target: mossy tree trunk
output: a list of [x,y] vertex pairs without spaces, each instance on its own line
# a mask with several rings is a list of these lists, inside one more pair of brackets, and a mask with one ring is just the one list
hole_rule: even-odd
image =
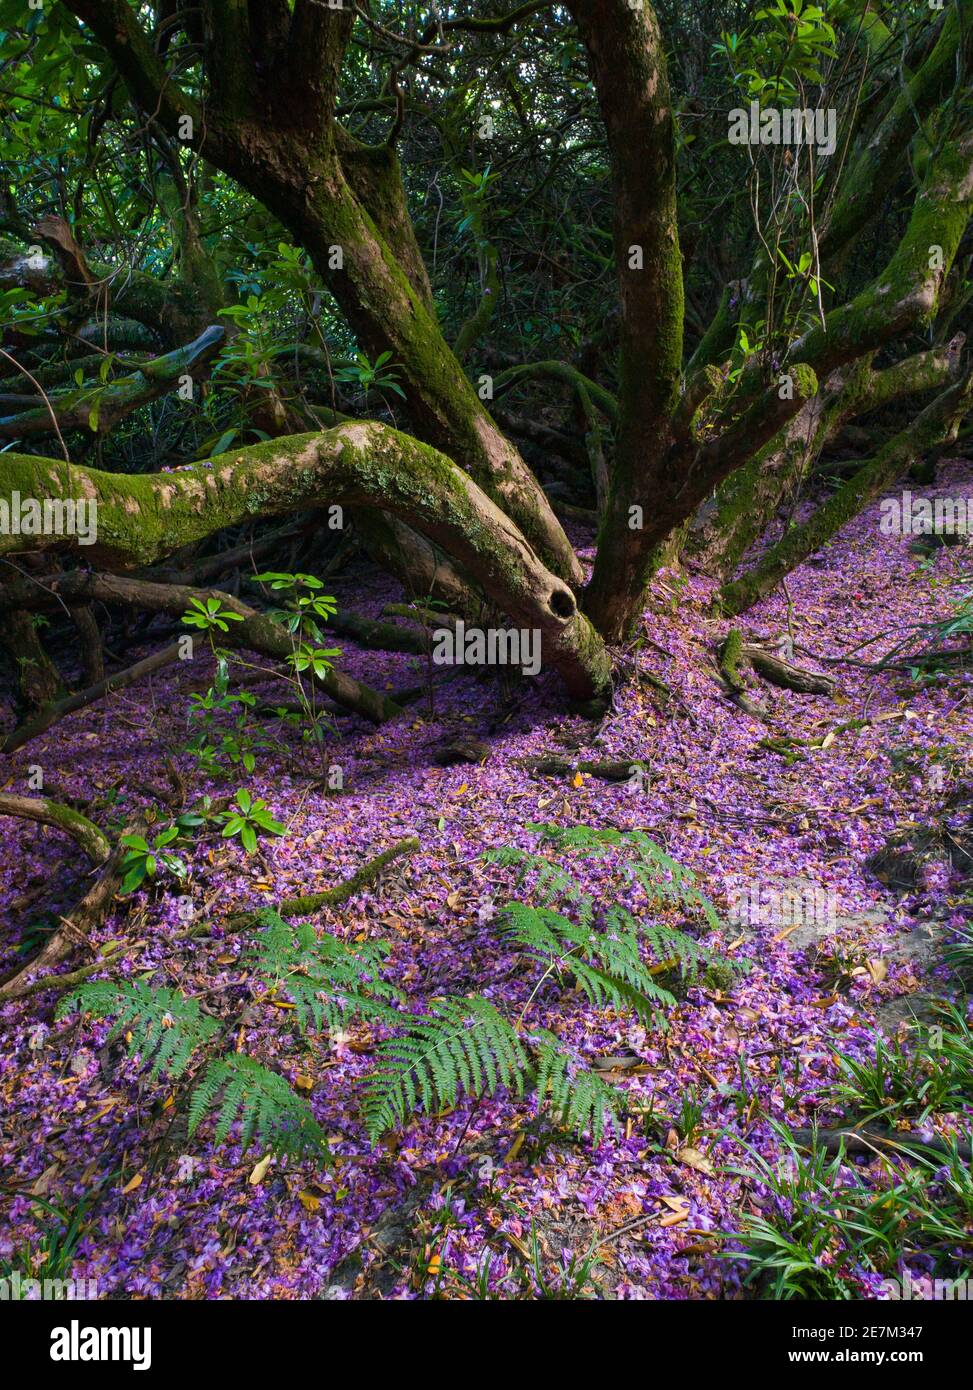
[[[649,0],[571,0],[607,132],[614,192],[614,243],[620,302],[620,349],[616,449],[585,608],[599,632],[611,641],[630,634],[641,614],[645,581],[673,536],[728,477],[747,467],[739,495],[752,484],[764,515],[801,465],[798,444],[805,424],[820,438],[831,398],[815,404],[821,382],[870,359],[881,348],[933,323],[969,220],[973,190],[973,123],[957,92],[973,38],[973,0],[956,0],[903,80],[859,117],[850,156],[832,163],[820,235],[825,272],[890,196],[908,192],[893,174],[916,130],[935,125],[936,140],[915,168],[921,179],[908,222],[885,267],[859,293],[827,310],[771,363],[756,354],[737,373],[718,367],[732,343],[741,298],[756,316],[769,275],[756,259],[750,276],[726,294],[683,379],[683,277],[676,208],[676,132],[660,26]],[[509,519],[514,551],[525,545],[546,576],[527,609],[553,577],[576,587],[581,569],[536,479],[483,405],[441,333],[409,214],[394,146],[399,116],[382,146],[363,146],[335,121],[335,101],[342,61],[359,12],[314,0],[204,1],[176,15],[201,55],[201,96],[166,65],[166,44],[157,49],[128,0],[62,0],[103,44],[140,111],[254,194],[307,250],[369,356],[390,352],[419,437],[460,465]],[[399,519],[424,517],[423,533],[485,577],[497,527],[472,549],[452,527],[435,527],[411,504]],[[492,581],[508,606],[517,585],[504,567]],[[580,644],[596,666],[604,654],[589,647],[590,626]],[[879,41],[872,21],[858,27],[867,45]],[[852,5],[840,21],[848,27],[865,8]]]
[[973,373],[969,373],[934,400],[907,428],[890,440],[880,452],[837,490],[805,523],[788,532],[779,543],[763,556],[755,568],[723,589],[722,606],[727,613],[740,614],[766,595],[796,566],[831,540],[846,523],[887,488],[930,448],[956,433],[960,422],[973,403]]
[[187,142],[261,201],[308,252],[369,356],[390,352],[401,377],[411,418],[421,438],[451,456],[505,509],[547,564],[571,584],[581,581],[581,567],[543,492],[524,460],[496,426],[445,340],[434,314],[394,149],[362,145],[338,126],[333,117],[339,70],[355,16],[350,7],[334,8],[298,0],[289,19],[281,11],[278,24],[262,30],[263,51],[256,50],[247,6],[204,4],[204,62],[210,89],[205,111],[168,74],[131,8],[122,0],[65,0],[68,8],[90,26],[116,63],[135,101],[175,138],[191,128]]
[[[191,543],[248,520],[333,504],[385,510],[400,518],[454,557],[493,603],[518,626],[540,631],[543,663],[559,672],[573,696],[588,698],[606,692],[611,668],[603,643],[579,609],[571,587],[545,567],[511,519],[448,457],[404,434],[374,422],[358,422],[236,450],[170,474],[118,475],[28,455],[6,453],[0,471],[0,496],[85,498],[97,503],[97,543],[86,552],[90,562],[117,569],[147,565]],[[0,554],[64,547],[65,539],[54,535],[1,534]]]
[[[43,647],[32,615],[22,609],[8,608],[0,613],[0,647],[4,648],[13,670],[15,682],[25,709],[31,712],[54,700],[64,690],[60,674]],[[6,606],[3,594],[0,592],[0,610]]]
[[675,133],[663,40],[656,15],[650,4],[629,7],[615,0],[577,0],[570,6],[586,48],[611,153],[614,200],[613,233],[620,305],[619,410],[614,466],[603,508],[594,571],[585,596],[585,608],[600,631],[613,640],[625,635],[639,611],[654,542],[644,520],[664,501],[665,465],[671,441],[671,420],[679,398],[683,345],[683,286],[676,203]]
[[831,374],[820,392],[760,451],[753,456],[718,489],[711,515],[689,539],[687,551],[707,572],[725,579],[732,573],[750,545],[763,535],[783,505],[791,506],[800,496],[802,485],[826,446],[837,436],[845,424],[859,416],[905,398],[922,395],[944,387],[956,378],[965,337],[958,334],[949,344],[922,352],[877,372],[871,366],[872,353]]

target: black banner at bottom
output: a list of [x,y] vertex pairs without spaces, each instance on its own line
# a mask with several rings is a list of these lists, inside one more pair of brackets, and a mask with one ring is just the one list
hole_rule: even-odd
[[[42,1370],[56,1382],[61,1372],[72,1383],[90,1376],[174,1376],[185,1370],[252,1377],[266,1372],[279,1376],[298,1357],[309,1357],[324,1374],[346,1334],[347,1304],[212,1302],[27,1302],[0,1302],[0,1333],[17,1351],[22,1367]],[[894,1302],[843,1303],[695,1302],[641,1303],[631,1324],[598,1324],[599,1330],[615,1337],[623,1328],[647,1370],[655,1356],[664,1356],[672,1371],[695,1376],[701,1371],[778,1372],[800,1367],[826,1375],[831,1367],[940,1370],[956,1362],[969,1343],[969,1319],[965,1301],[908,1299]],[[389,1356],[388,1369],[400,1375],[410,1367],[405,1348],[427,1348],[409,1374],[440,1376],[439,1356],[448,1352],[449,1342],[429,1341],[429,1324],[418,1328],[397,1322],[386,1348],[371,1340],[363,1346],[369,1375],[381,1374],[383,1352]],[[503,1343],[500,1350],[508,1373],[533,1353],[548,1374],[561,1359],[575,1358],[578,1341],[535,1323],[514,1349]],[[617,1342],[593,1343],[589,1334],[582,1342],[590,1356],[621,1349]],[[486,1349],[493,1348],[488,1326],[479,1324]],[[350,1312],[355,1332],[364,1308]],[[449,1319],[433,1333],[438,1340],[449,1325]],[[461,1374],[466,1358],[450,1374]],[[370,1316],[382,1316],[372,1302]]]

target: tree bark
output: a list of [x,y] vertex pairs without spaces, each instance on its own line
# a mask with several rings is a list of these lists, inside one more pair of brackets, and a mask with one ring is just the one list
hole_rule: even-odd
[[611,641],[625,636],[638,615],[655,541],[648,530],[633,525],[632,507],[642,507],[643,519],[659,504],[662,473],[670,444],[670,421],[678,401],[682,366],[684,298],[676,203],[675,134],[663,40],[654,10],[648,2],[631,8],[620,0],[574,0],[570,7],[583,39],[605,126],[611,156],[614,199],[613,234],[620,303],[619,411],[614,466],[604,507],[593,574],[583,604],[599,631]]
[[872,370],[870,353],[851,366],[833,371],[821,391],[761,450],[755,454],[718,489],[712,514],[687,543],[687,552],[710,574],[729,577],[750,545],[762,535],[783,503],[796,500],[804,481],[825,448],[851,419],[909,396],[923,394],[946,385],[957,376],[964,336],[960,333],[950,343],[913,356],[880,371]]
[[6,650],[12,666],[15,680],[25,707],[29,711],[37,709],[57,698],[63,687],[59,672],[48,656],[40,640],[31,614],[23,609],[14,608],[0,612],[0,643]]
[[763,557],[755,568],[723,589],[721,599],[723,611],[734,615],[745,611],[767,594],[797,565],[823,546],[852,518],[896,480],[928,449],[955,432],[973,402],[973,375],[972,371],[931,403],[906,430],[895,436],[877,455],[846,482],[803,524],[793,529]]
[[[86,497],[97,504],[97,543],[88,548],[88,559],[114,569],[150,564],[186,544],[255,517],[285,514],[331,504],[382,508],[397,515],[457,559],[486,593],[517,625],[540,631],[544,662],[558,671],[572,694],[585,700],[605,692],[610,680],[610,661],[599,637],[579,611],[571,588],[546,568],[512,521],[449,459],[408,436],[374,422],[363,422],[252,446],[163,475],[116,475],[21,454],[0,454],[0,493],[37,497]],[[63,536],[0,535],[0,554],[64,547]]]
[[445,341],[419,277],[411,224],[394,155],[381,167],[373,151],[336,126],[333,115],[337,76],[354,18],[350,9],[297,4],[286,47],[262,56],[260,74],[252,64],[246,15],[227,15],[219,35],[211,35],[205,50],[212,91],[205,115],[166,71],[132,9],[122,0],[65,0],[68,9],[88,24],[112,56],[135,102],[178,138],[181,116],[193,121],[192,146],[265,205],[308,252],[369,356],[391,352],[419,435],[460,464],[513,520],[552,571],[573,585],[581,582],[582,569],[539,484],[518,452],[492,420]]
[[107,860],[111,852],[110,842],[101,830],[89,819],[68,807],[45,798],[36,798],[0,793],[0,815],[29,820],[59,829],[71,836],[94,863],[101,864]]

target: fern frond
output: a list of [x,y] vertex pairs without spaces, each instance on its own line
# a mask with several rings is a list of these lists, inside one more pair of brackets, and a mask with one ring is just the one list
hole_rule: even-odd
[[543,906],[550,906],[558,902],[571,904],[582,921],[591,920],[594,909],[594,899],[562,866],[540,855],[515,847],[504,847],[497,850],[487,851],[483,856],[486,861],[518,868],[517,883],[521,885],[528,876],[532,876],[531,894]]
[[[532,822],[527,828],[541,836],[542,842],[562,851],[574,853],[580,858],[603,858],[617,850],[622,851],[619,870],[643,888],[651,902],[667,901],[679,903],[688,910],[703,917],[710,928],[719,927],[720,920],[715,908],[700,888],[695,874],[668,854],[643,831],[622,831],[609,827],[598,828],[585,825],[563,826]],[[525,851],[515,852],[530,858]]]
[[632,832],[624,832],[611,827],[594,827],[586,825],[563,826],[551,823],[528,823],[527,829],[540,835],[543,841],[562,849],[580,852],[581,857],[605,857],[611,850],[620,847]]
[[446,998],[435,1004],[435,1012],[412,1018],[407,1030],[380,1045],[381,1065],[365,1079],[364,1111],[369,1134],[374,1138],[388,1129],[404,1123],[415,1110],[431,1111],[455,1104],[461,1092],[478,1096],[493,1094],[500,1085],[521,1094],[528,1059],[518,1034],[491,1002],[481,996]]
[[[570,917],[542,900],[540,907],[516,900],[503,909],[505,931],[526,948],[548,973],[572,972],[580,988],[597,1008],[610,1003],[620,1010],[633,1010],[644,1022],[661,1023],[661,1009],[675,1005],[675,998],[657,978],[663,971],[676,970],[685,978],[696,979],[701,969],[719,959],[688,932],[633,912],[621,902],[613,902],[601,911],[597,921],[576,911],[573,902],[564,906]],[[569,845],[598,853],[621,846],[636,858],[631,873],[640,881],[654,885],[656,898],[675,895],[683,905],[703,899],[692,876],[641,832],[552,826],[535,827],[560,846]],[[521,863],[532,858],[516,851]]]
[[261,1146],[277,1153],[298,1156],[329,1153],[326,1133],[316,1120],[307,1101],[297,1095],[286,1079],[246,1055],[234,1053],[213,1060],[207,1065],[191,1099],[188,1116],[189,1134],[193,1134],[207,1114],[218,1108],[214,1142],[219,1146],[227,1141],[234,1125],[239,1121],[241,1147],[245,1152],[257,1138]]
[[646,1024],[657,1025],[665,1029],[666,1025],[660,1013],[661,1008],[672,1008],[677,1000],[646,971],[634,981],[613,974],[608,970],[581,960],[573,960],[572,969],[580,989],[597,1008],[610,1004],[620,1013],[633,1012]]
[[721,923],[715,907],[699,887],[695,873],[670,856],[642,831],[627,832],[626,843],[634,852],[624,867],[631,877],[641,885],[650,901],[672,901],[679,903],[692,913],[701,915],[709,928],[716,929]]
[[555,1118],[562,1124],[574,1130],[580,1139],[587,1131],[595,1145],[600,1143],[607,1119],[613,1128],[626,1103],[625,1093],[579,1063],[555,1035],[547,1030],[540,1030],[530,1038],[536,1054],[535,1083],[540,1102],[546,1102]]
[[647,1023],[657,1021],[659,1007],[675,1005],[675,998],[654,979],[651,964],[642,960],[637,924],[631,917],[619,918],[612,933],[586,927],[546,908],[533,908],[523,903],[512,903],[505,911],[505,928],[512,937],[531,951],[545,968],[572,973],[583,992],[597,1008],[611,1002],[620,1011],[632,1010]]
[[547,907],[535,907],[519,901],[513,901],[504,907],[501,918],[504,929],[511,937],[543,959],[553,960],[565,953],[565,942],[572,930],[578,930],[586,939],[587,935],[582,928],[554,910]]
[[144,980],[119,982],[111,981],[85,982],[71,990],[59,1003],[56,1016],[60,1018],[77,1009],[100,1018],[115,1018],[109,1038],[129,1033],[128,1052],[130,1057],[138,1055],[142,1065],[149,1066],[152,1080],[162,1075],[175,1080],[185,1072],[195,1054],[218,1030],[219,1022],[201,1013],[199,1002],[167,987],[154,987]]
[[381,976],[380,970],[389,949],[385,942],[357,943],[353,949],[327,932],[319,937],[310,923],[291,924],[271,908],[260,913],[264,927],[248,953],[265,988],[285,995],[295,1006],[295,1016],[304,1035],[313,1027],[334,1033],[344,1028],[354,1016],[376,1018],[395,1023],[401,1017],[392,1005],[401,998],[401,992]]

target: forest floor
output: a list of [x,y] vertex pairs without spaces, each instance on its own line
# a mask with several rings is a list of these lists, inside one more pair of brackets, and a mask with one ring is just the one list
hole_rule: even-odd
[[[603,1298],[739,1298],[746,1266],[718,1254],[746,1211],[759,1211],[767,1196],[746,1169],[754,1151],[772,1159],[781,1151],[774,1119],[797,1127],[832,1120],[836,1054],[868,1056],[878,1028],[904,1030],[926,995],[947,992],[938,943],[958,924],[958,874],[932,855],[914,883],[886,886],[868,865],[900,827],[943,823],[973,792],[973,702],[963,674],[920,685],[905,672],[816,663],[850,653],[874,662],[914,625],[947,615],[970,559],[965,545],[941,549],[924,563],[905,537],[882,535],[875,503],[787,582],[798,662],[838,677],[833,698],[761,687],[768,722],[736,708],[716,679],[715,649],[730,625],[708,617],[709,582],[663,574],[655,582],[635,663],[670,687],[670,699],[645,679],[624,681],[602,721],[567,715],[556,679],[436,678],[433,708],[424,697],[402,719],[376,730],[343,715],[327,760],[342,767],[343,791],[322,787],[301,753],[263,752],[252,775],[221,782],[203,777],[185,751],[189,694],[207,685],[198,662],[179,664],[66,720],[8,760],[3,785],[24,792],[29,765],[44,769],[46,795],[69,801],[106,827],[153,800],[171,754],[193,796],[248,786],[289,829],[250,857],[218,837],[192,858],[190,885],[126,898],[97,933],[98,942],[128,938],[122,971],[151,973],[220,1007],[239,983],[239,940],[223,921],[229,912],[332,886],[401,836],[418,835],[420,852],[393,865],[373,888],[315,919],[348,940],[381,937],[391,942],[390,970],[417,1009],[439,994],[480,989],[499,999],[525,996],[518,960],[497,928],[513,879],[480,856],[487,847],[535,844],[531,821],[644,829],[689,869],[721,911],[740,888],[805,885],[827,910],[795,928],[762,911],[721,928],[715,940],[753,965],[727,992],[691,985],[662,1033],[577,998],[557,1001],[557,1024],[588,1058],[615,1059],[635,1117],[593,1149],[539,1123],[533,1100],[502,1097],[424,1118],[373,1147],[360,1122],[355,1082],[372,1064],[374,1025],[307,1047],[295,1040],[285,1010],[259,1010],[246,1024],[246,1047],[304,1087],[333,1144],[335,1164],[285,1163],[169,1130],[166,1090],[106,1056],[104,1024],[53,1019],[55,999],[44,993],[0,1009],[0,1262],[40,1269],[53,1210],[78,1212],[81,1232],[68,1264],[108,1297],[466,1297],[483,1267],[499,1296],[525,1296],[534,1238],[547,1274],[598,1244],[595,1286]],[[70,841],[31,823],[0,819],[0,971],[83,893],[87,866]],[[422,659],[359,649],[342,638],[340,665],[380,689],[397,690],[425,679]],[[517,764],[538,755],[645,762],[648,775],[618,784],[571,772],[545,777]],[[400,593],[387,581],[350,570],[332,584],[340,605],[373,616]],[[754,640],[775,640],[788,631],[783,592],[746,615],[742,627]],[[204,904],[211,929],[188,939],[175,902],[181,892]],[[436,758],[460,737],[489,745],[483,761],[440,767]],[[936,487],[951,496],[973,493],[969,464],[942,465]],[[875,1295],[875,1280],[853,1268],[846,1274],[854,1296]],[[957,1117],[939,1116],[928,1124],[948,1134]]]

